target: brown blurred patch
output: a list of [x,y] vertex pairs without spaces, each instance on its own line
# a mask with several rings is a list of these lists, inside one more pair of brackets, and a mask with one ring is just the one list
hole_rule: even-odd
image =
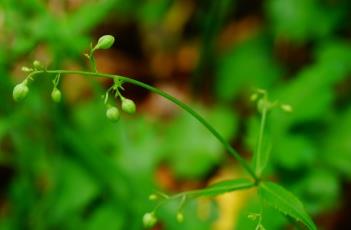
[[248,39],[248,38],[252,37],[257,34],[260,30],[262,26],[261,20],[259,17],[253,16],[248,16],[238,21],[233,21],[226,27],[225,27],[223,31],[219,36],[217,45],[220,50],[224,50],[227,48],[232,46],[232,45]]
[[199,59],[199,48],[197,43],[193,42],[191,43],[186,43],[181,45],[177,53],[176,62],[177,66],[177,70],[182,73],[188,74],[188,76],[194,71],[197,66]]
[[170,168],[164,165],[162,165],[157,169],[155,177],[156,177],[157,184],[159,185],[162,190],[169,191],[174,191],[176,187],[176,182],[174,176],[173,176],[171,171]]
[[[61,78],[62,84],[62,89],[65,99],[68,103],[73,104],[77,103],[79,101],[85,100],[91,97],[92,93],[89,81],[91,81],[92,80],[84,76],[72,74],[68,74],[67,77],[65,77]],[[66,69],[73,70],[79,69],[79,67],[71,64],[71,65],[66,67]],[[100,79],[95,79],[98,80]]]
[[307,65],[311,63],[312,61],[311,45],[309,44],[298,44],[291,42],[287,40],[282,37],[278,37],[275,41],[275,46],[273,52],[277,59],[278,60],[284,65],[289,72],[290,75],[293,75],[302,68]]

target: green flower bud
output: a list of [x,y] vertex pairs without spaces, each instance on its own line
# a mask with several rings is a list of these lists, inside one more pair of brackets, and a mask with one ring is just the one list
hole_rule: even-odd
[[182,223],[184,220],[184,216],[182,212],[178,212],[176,216],[177,221],[180,223]]
[[252,101],[256,101],[258,99],[258,95],[259,94],[255,93],[251,95],[250,100]]
[[33,70],[34,69],[29,68],[25,66],[24,66],[20,69],[24,72],[32,72]]
[[37,60],[36,59],[33,63],[34,68],[38,70],[40,70],[44,68],[42,64]]
[[257,213],[252,213],[247,216],[250,220],[255,221],[259,218],[260,218],[261,215]]
[[55,87],[52,92],[51,95],[52,100],[57,103],[61,101],[61,99],[62,95],[60,90]]
[[118,108],[113,106],[111,106],[107,109],[106,113],[106,117],[110,120],[114,122],[117,122],[119,120],[120,114]]
[[29,89],[27,85],[26,86],[26,81],[25,81],[21,83],[16,85],[13,90],[13,99],[16,101],[20,101],[24,99],[27,95],[29,91]]
[[135,113],[136,109],[136,105],[135,105],[134,101],[133,101],[129,99],[123,98],[122,101],[122,109],[123,111],[128,113],[131,114]]
[[281,107],[282,110],[286,112],[292,112],[293,110],[292,106],[288,104],[282,104]]
[[115,40],[115,38],[111,35],[105,35],[101,37],[100,37],[98,41],[98,42],[94,48],[94,50],[99,49],[109,49],[113,44]]
[[158,196],[155,194],[151,194],[150,196],[149,194],[149,199],[150,201],[154,201],[158,199]]
[[150,213],[146,213],[143,217],[143,221],[144,227],[149,228],[153,227],[157,222],[157,218],[156,218],[154,213],[152,212]]

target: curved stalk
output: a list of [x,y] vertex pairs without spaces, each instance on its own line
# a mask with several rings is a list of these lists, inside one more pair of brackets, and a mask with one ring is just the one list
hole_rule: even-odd
[[258,178],[255,173],[249,165],[216,130],[200,115],[189,106],[174,97],[159,89],[144,83],[127,77],[116,75],[108,74],[93,72],[80,71],[72,70],[48,70],[44,71],[36,71],[32,73],[37,74],[41,73],[64,74],[74,74],[86,76],[90,76],[110,78],[115,79],[117,78],[125,82],[136,85],[159,95],[167,99],[175,104],[187,112],[191,115],[210,131],[221,143],[225,148],[242,166],[250,175],[255,181],[255,185],[258,181]]

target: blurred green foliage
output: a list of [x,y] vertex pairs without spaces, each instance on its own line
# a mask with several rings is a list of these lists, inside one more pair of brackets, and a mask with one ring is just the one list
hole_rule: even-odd
[[[324,222],[319,217],[326,213],[339,213],[346,209],[343,205],[344,200],[350,200],[344,190],[346,184],[351,184],[351,84],[350,1],[285,0],[251,1],[191,1],[193,12],[181,30],[167,30],[165,22],[175,11],[175,5],[190,6],[171,0],[137,1],[102,0],[98,1],[81,1],[78,7],[70,9],[56,7],[53,1],[27,0],[1,0],[0,5],[0,153],[0,229],[142,229],[142,215],[153,207],[152,202],[147,200],[148,195],[156,190],[181,191],[181,186],[171,189],[159,183],[160,165],[167,165],[177,184],[193,182],[205,185],[212,176],[231,162],[220,145],[210,134],[186,114],[173,114],[169,119],[147,116],[149,108],[133,117],[124,116],[116,126],[105,119],[103,106],[100,97],[102,86],[89,80],[93,95],[87,99],[72,103],[66,101],[57,105],[50,101],[51,79],[41,78],[31,85],[29,98],[19,105],[12,102],[12,88],[17,81],[19,66],[38,56],[34,51],[44,46],[46,51],[43,62],[50,64],[51,68],[62,68],[67,61],[85,67],[82,55],[93,38],[101,35],[100,31],[116,35],[118,49],[129,50],[124,46],[143,47],[140,52],[148,56],[149,44],[162,43],[154,46],[172,53],[187,42],[197,42],[199,61],[186,83],[194,89],[193,98],[210,98],[210,102],[200,99],[198,110],[229,140],[243,152],[250,152],[254,149],[259,122],[254,108],[247,101],[253,88],[266,88],[273,99],[293,105],[294,112],[286,115],[276,110],[269,115],[268,131],[272,141],[272,161],[267,173],[297,195],[322,226]],[[176,223],[177,204],[166,205],[158,214],[165,229],[209,229],[220,214],[216,203],[210,203],[208,215],[204,219],[198,212],[200,202],[192,201],[186,206],[184,224]],[[226,29],[251,17],[260,25],[248,32],[234,31],[245,35],[226,43],[222,49],[217,44]],[[256,224],[246,217],[250,212],[260,212],[261,204],[251,198],[240,213],[236,229],[253,229]],[[289,220],[278,218],[275,211],[265,207],[263,213],[263,224],[268,229],[281,229]],[[131,24],[138,32],[131,34],[124,28]],[[331,219],[334,229],[343,224]],[[183,84],[184,78],[180,77],[171,80]],[[138,101],[142,104],[145,99],[136,93]],[[149,37],[156,34],[160,37],[157,42]],[[127,44],[131,38],[139,44]],[[152,76],[150,81],[156,82],[160,79]],[[123,39],[119,45],[119,34]]]

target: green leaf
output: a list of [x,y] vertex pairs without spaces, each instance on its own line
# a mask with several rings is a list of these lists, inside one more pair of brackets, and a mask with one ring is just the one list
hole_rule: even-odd
[[271,206],[276,209],[280,212],[296,220],[301,222],[309,228],[313,230],[317,229],[313,221],[309,216],[305,210],[304,206],[298,198],[290,192],[284,188],[274,183],[270,182],[262,182],[259,187],[258,190],[259,197]]
[[228,192],[231,192],[237,190],[241,190],[253,187],[255,184],[251,181],[247,179],[242,178],[240,179],[228,180],[216,183],[204,189],[191,191],[184,193],[184,195],[191,196],[191,197],[208,196],[213,196],[221,194]]

